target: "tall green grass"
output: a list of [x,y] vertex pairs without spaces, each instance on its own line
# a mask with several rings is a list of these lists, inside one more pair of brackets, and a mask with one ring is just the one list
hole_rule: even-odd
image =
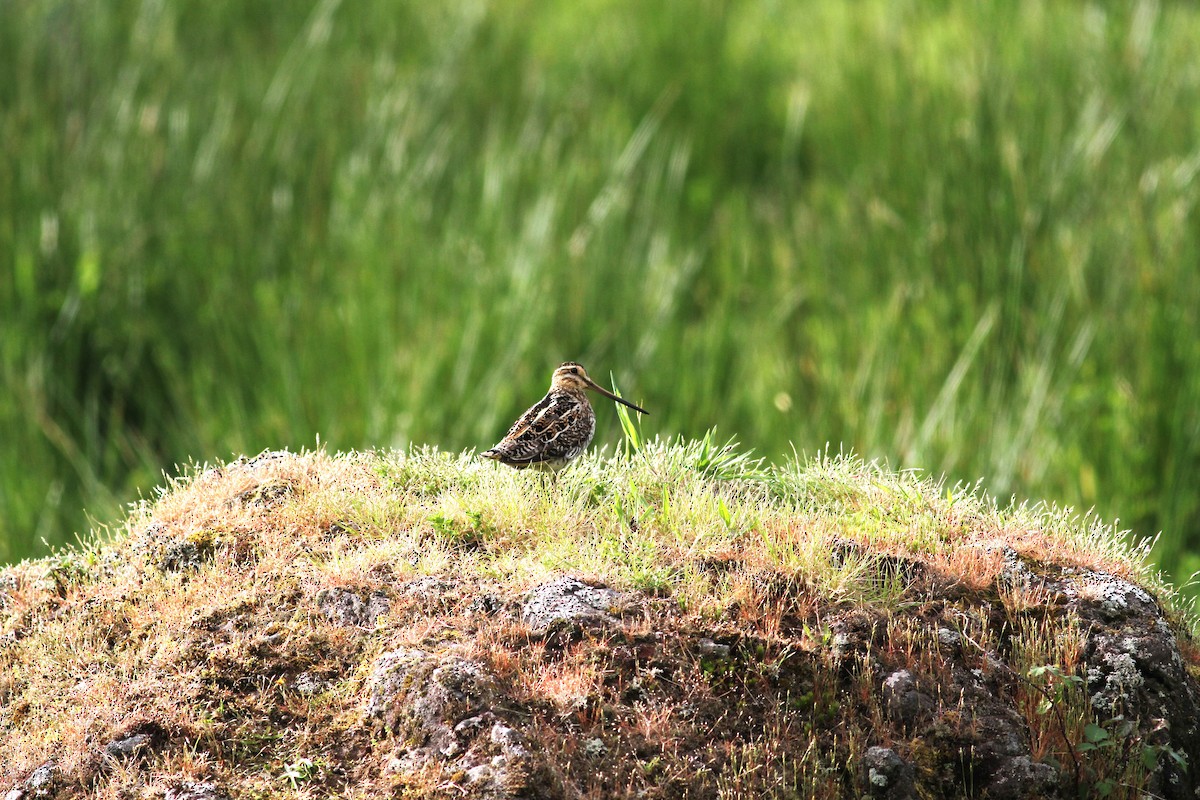
[[[990,492],[1091,507],[1144,535],[1164,531],[1155,554],[1181,580],[1200,567],[1200,183],[1200,75],[1191,52],[1200,33],[1200,11],[1187,4],[1016,4],[639,2],[191,4],[38,0],[0,6],[0,329],[0,561],[23,557],[88,527],[82,509],[103,520],[177,463],[320,440],[335,449],[421,442],[452,449],[489,446],[541,391],[559,360],[578,359],[651,410],[644,432],[698,437],[714,425],[766,456],[836,447],[984,485]],[[601,408],[601,438],[614,442],[621,427]]]

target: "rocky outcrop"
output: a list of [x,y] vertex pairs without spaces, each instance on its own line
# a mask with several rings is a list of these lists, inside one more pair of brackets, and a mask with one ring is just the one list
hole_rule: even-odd
[[[10,568],[0,579],[0,796],[8,800],[97,797],[212,800],[250,796],[702,800],[725,798],[1088,798],[1200,798],[1200,659],[1184,624],[1130,578],[1071,561],[1072,550],[1027,548],[956,531],[937,559],[871,540],[833,539],[814,554],[752,548],[748,540],[696,559],[673,538],[644,541],[631,566],[620,585],[583,570],[547,570],[553,551],[523,550],[514,525],[499,534],[483,513],[418,493],[372,529],[339,513],[347,487],[369,487],[359,501],[372,510],[375,471],[353,469],[340,485],[309,462],[279,456],[204,472],[194,493],[140,526],[119,549]],[[775,531],[779,539],[810,548],[814,534],[791,526]],[[465,557],[459,527],[478,540]],[[676,559],[668,573],[646,554]]]
[[377,659],[367,683],[369,695],[364,716],[391,737],[394,747],[386,756],[385,772],[406,776],[435,765],[450,776],[458,776],[463,789],[479,797],[556,798],[566,796],[562,786],[555,786],[541,756],[534,753],[527,737],[514,727],[514,701],[498,692],[497,682],[480,663],[449,653],[436,655],[418,649],[403,648],[385,653]]
[[[762,740],[775,725],[782,746],[803,720],[811,746],[826,747],[822,770],[832,770],[832,796],[900,798],[976,796],[1004,800],[1079,796],[1125,772],[1115,762],[1130,757],[1145,765],[1143,785],[1156,797],[1195,798],[1198,780],[1186,767],[1200,758],[1198,686],[1186,666],[1171,625],[1149,593],[1115,576],[1065,570],[1042,571],[1008,551],[996,591],[1024,591],[1041,599],[1021,613],[1043,619],[1069,619],[1081,637],[1080,662],[1044,686],[1013,664],[1014,641],[1021,623],[992,605],[995,595],[923,601],[923,626],[932,649],[915,659],[899,657],[917,629],[860,609],[834,614],[819,645],[803,634],[807,621],[781,627],[774,640],[718,621],[711,629],[679,628],[670,604],[564,576],[508,598],[493,596],[485,609],[464,583],[442,579],[436,590],[442,606],[468,614],[481,627],[519,633],[499,650],[545,644],[539,663],[566,681],[572,669],[592,677],[571,702],[532,685],[530,672],[499,674],[487,655],[456,641],[385,648],[372,658],[361,683],[362,769],[389,785],[455,786],[454,796],[489,798],[575,798],[601,791],[612,797],[640,784],[643,797],[713,797],[725,774],[756,786],[746,763],[731,756],[757,741],[773,780],[800,781],[802,776]],[[434,619],[425,584],[366,590],[322,590],[306,601],[333,628],[371,638],[394,606],[423,609]],[[38,766],[7,791],[6,800],[77,794],[117,761],[135,767],[143,753],[188,745],[188,737],[135,733],[110,741],[89,774],[64,774],[53,759]],[[167,798],[217,798],[239,794],[215,781],[176,776],[163,785]],[[307,670],[290,679],[297,694],[317,698],[357,670],[351,658],[343,675]],[[1089,733],[1059,730],[1059,719],[1088,713],[1109,751],[1086,747]],[[244,610],[236,626],[205,623],[216,633],[255,626]],[[660,773],[669,752],[676,759],[669,775]],[[655,619],[653,631],[636,620]],[[998,624],[990,639],[980,631]],[[1087,707],[1067,707],[1082,697]]]

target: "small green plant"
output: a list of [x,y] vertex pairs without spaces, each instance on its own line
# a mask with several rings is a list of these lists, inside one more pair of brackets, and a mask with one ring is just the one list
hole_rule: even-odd
[[[629,453],[637,453],[641,451],[643,445],[643,441],[640,430],[640,420],[635,422],[629,409],[622,404],[616,402],[615,406],[624,436],[622,445]],[[613,393],[618,397],[623,397],[610,372],[610,381]]]
[[762,468],[763,459],[752,457],[752,451],[742,452],[736,437],[731,437],[723,444],[716,444],[716,428],[709,428],[697,445],[691,466],[699,473],[717,480],[762,480],[766,475]]
[[718,498],[718,508],[717,506],[718,515],[724,524],[727,530],[733,531],[735,527],[732,514],[723,498]]
[[296,761],[284,766],[282,776],[290,785],[292,789],[298,789],[300,784],[307,783],[319,778],[323,771],[323,766],[320,762],[307,758],[301,758]]
[[94,552],[65,549],[54,552],[46,561],[46,566],[43,576],[43,586],[59,594],[63,593],[68,587],[84,581],[97,565],[98,561]]
[[1085,688],[1083,677],[1066,672],[1056,665],[1047,664],[1030,667],[1027,672],[1028,684],[1040,697],[1036,709],[1038,715],[1049,716],[1056,722],[1058,732],[1067,747],[1067,753],[1071,760],[1073,783],[1077,792],[1083,784],[1083,768],[1077,752],[1073,745],[1075,738],[1071,731],[1067,716],[1067,709],[1070,704],[1072,693],[1080,692]]
[[1072,726],[1070,707],[1079,702],[1078,697],[1087,687],[1081,676],[1068,673],[1054,665],[1040,665],[1028,669],[1028,684],[1041,696],[1036,709],[1039,714],[1052,716],[1071,760],[1073,786],[1077,797],[1112,797],[1119,789],[1126,789],[1129,797],[1141,796],[1139,789],[1146,775],[1157,767],[1161,759],[1167,757],[1183,770],[1189,768],[1186,755],[1165,744],[1155,744],[1144,741],[1135,722],[1119,714],[1101,724],[1094,721],[1085,723],[1079,731],[1077,724]]
[[439,512],[430,516],[429,521],[436,537],[456,548],[479,549],[494,531],[494,527],[484,519],[484,514],[480,511],[463,511],[465,519]]
[[624,494],[618,493],[613,494],[613,506],[616,517],[623,527],[634,533],[638,532],[641,526],[641,521],[646,515],[649,509],[649,505],[643,496],[641,491],[637,485],[630,483],[628,492]]

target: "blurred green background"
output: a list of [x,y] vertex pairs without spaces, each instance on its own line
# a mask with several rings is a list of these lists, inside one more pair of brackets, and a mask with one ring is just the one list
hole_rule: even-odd
[[[33,0],[0,3],[0,561],[42,554],[151,491],[180,464],[275,448],[435,445],[452,450],[489,447],[545,388],[554,365],[575,358],[652,410],[644,432],[697,437],[713,425],[772,460],[831,447],[981,485],[1001,499],[1044,499],[1095,511],[1144,537],[1163,532],[1154,554],[1179,583],[1200,567],[1200,59],[1200,11],[1194,3],[1005,3],[562,0],[503,2],[211,2]],[[601,443],[619,435],[615,416],[601,407]]]

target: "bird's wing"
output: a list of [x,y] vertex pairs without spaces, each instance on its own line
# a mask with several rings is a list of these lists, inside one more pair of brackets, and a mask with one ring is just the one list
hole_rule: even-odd
[[576,452],[588,443],[594,430],[594,423],[583,400],[566,393],[552,392],[524,413],[512,426],[502,441],[494,448],[505,460],[522,463],[533,463],[560,458]]

